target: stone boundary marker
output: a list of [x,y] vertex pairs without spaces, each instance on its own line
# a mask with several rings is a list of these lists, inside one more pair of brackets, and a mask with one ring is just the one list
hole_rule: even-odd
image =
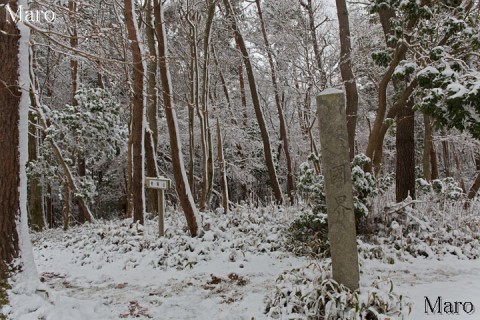
[[353,193],[351,177],[351,167],[349,157],[349,149],[346,122],[344,91],[331,88],[323,91],[317,97],[317,117],[319,122],[322,162],[323,170],[325,177],[326,198],[328,222],[328,232],[332,261],[332,272],[334,280],[352,290],[359,289],[359,272],[353,197]]

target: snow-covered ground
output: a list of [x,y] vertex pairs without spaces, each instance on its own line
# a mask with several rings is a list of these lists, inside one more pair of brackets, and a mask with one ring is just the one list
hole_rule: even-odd
[[[47,290],[34,296],[12,295],[9,311],[12,319],[127,319],[131,318],[172,319],[265,319],[266,298],[274,294],[277,276],[288,270],[310,265],[316,261],[311,258],[294,256],[284,248],[285,229],[296,213],[295,208],[278,210],[272,207],[260,209],[243,207],[226,216],[212,213],[203,216],[207,231],[199,238],[190,238],[184,228],[183,216],[176,213],[167,217],[165,238],[157,239],[155,221],[149,221],[145,228],[130,224],[129,220],[97,223],[73,228],[66,232],[56,229],[33,235],[35,260],[41,279]],[[433,256],[412,258],[390,264],[384,259],[361,259],[361,285],[367,288],[377,278],[392,279],[397,293],[403,294],[413,304],[409,319],[480,319],[480,260],[460,259],[453,255],[447,255],[438,260]],[[439,295],[445,301],[472,302],[477,309],[474,314],[457,316],[425,314],[425,296],[434,303]],[[295,319],[283,314],[282,319]]]

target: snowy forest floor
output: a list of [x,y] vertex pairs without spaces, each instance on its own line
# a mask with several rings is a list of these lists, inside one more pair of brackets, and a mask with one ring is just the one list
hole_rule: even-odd
[[[277,276],[294,268],[309,267],[319,259],[295,256],[285,248],[285,231],[289,224],[298,214],[298,208],[265,208],[239,207],[226,216],[219,213],[206,213],[202,217],[207,230],[200,238],[190,238],[184,226],[184,217],[179,213],[167,213],[165,238],[156,238],[156,220],[148,220],[145,229],[131,224],[129,220],[98,222],[75,227],[65,232],[59,228],[33,234],[34,253],[38,271],[48,291],[48,298],[11,295],[10,317],[14,319],[151,319],[265,319],[266,299],[275,295]],[[361,242],[361,285],[368,288],[375,279],[392,279],[396,293],[404,295],[407,301],[412,303],[412,311],[408,319],[439,319],[436,315],[425,314],[425,295],[433,302],[440,295],[447,301],[471,301],[477,308],[477,314],[465,315],[462,319],[477,319],[480,312],[480,261],[465,257],[466,250],[476,258],[479,247],[475,236],[463,249],[447,244],[425,248],[421,242],[414,249],[424,254],[398,254],[392,245],[395,241],[405,243],[400,251],[408,247],[406,238],[376,240],[377,246]],[[458,316],[441,315],[441,319],[458,319]],[[284,314],[280,319],[298,319]],[[383,253],[378,254],[378,247],[382,247]],[[368,255],[377,251],[375,258]]]

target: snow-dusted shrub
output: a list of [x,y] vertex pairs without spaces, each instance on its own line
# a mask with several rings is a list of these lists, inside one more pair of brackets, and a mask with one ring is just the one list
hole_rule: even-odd
[[310,209],[306,211],[298,218],[293,221],[288,230],[288,236],[290,241],[287,245],[290,249],[292,251],[298,254],[329,255],[328,232],[327,215],[323,213],[314,214]]
[[464,194],[458,183],[451,177],[447,177],[447,178],[431,180],[431,184],[425,180],[421,178],[416,180],[417,184],[417,188],[421,194],[426,195],[431,194],[441,196],[442,199],[457,200],[461,198]]
[[[50,109],[47,105],[41,106],[48,120],[49,125],[45,132],[45,141],[52,140],[58,145],[61,150],[63,159],[69,168],[77,185],[77,193],[72,196],[75,198],[83,198],[91,207],[95,213],[112,212],[117,210],[118,200],[124,192],[122,187],[124,159],[127,148],[126,142],[128,134],[128,126],[124,123],[125,109],[111,93],[105,89],[82,86],[75,94],[76,105],[66,105],[60,109]],[[55,198],[61,198],[66,178],[55,154],[49,143],[41,143],[37,160],[29,162],[27,170],[30,177],[36,177],[42,181],[48,181],[51,187]],[[85,176],[79,176],[77,172],[81,162],[85,162]]]
[[471,214],[463,211],[463,199],[445,201],[447,192],[438,194],[430,190],[427,195],[419,195],[419,199],[415,200],[408,198],[402,202],[388,205],[382,214],[375,214],[372,234],[360,236],[359,241],[360,254],[363,258],[382,260],[388,263],[395,263],[396,260],[403,261],[418,257],[423,257],[427,259],[443,259],[448,256],[460,259],[480,259],[480,219],[474,210]]
[[[352,180],[354,196],[354,211],[357,218],[367,216],[372,203],[373,198],[380,192],[384,190],[388,187],[388,179],[383,179],[379,185],[372,174],[363,170],[363,166],[371,160],[363,154],[360,154],[355,156],[352,162]],[[322,213],[326,213],[326,202],[324,177],[315,173],[314,169],[310,168],[308,162],[303,162],[300,167],[300,170],[298,186],[298,190],[303,199],[311,206],[314,214]]]
[[271,318],[304,319],[312,320],[317,319],[333,320],[382,319],[388,319],[393,317],[397,319],[406,319],[410,311],[410,305],[404,300],[402,295],[396,294],[393,290],[393,283],[388,280],[381,281],[377,280],[370,287],[362,288],[362,293],[352,291],[330,278],[327,266],[319,266],[310,267],[286,271],[277,278],[275,290],[271,296],[267,297],[265,313]]
[[[300,195],[311,209],[306,210],[289,226],[289,237],[293,242],[293,251],[297,252],[319,254],[327,253],[328,245],[328,227],[326,215],[326,201],[324,176],[316,174],[315,170],[309,167],[309,163],[301,163],[298,186],[298,190]],[[372,205],[374,197],[383,192],[387,189],[393,180],[390,176],[376,180],[372,174],[364,171],[362,167],[371,160],[363,154],[358,154],[352,162],[352,180],[354,196],[354,210],[357,222],[362,218],[367,216]]]

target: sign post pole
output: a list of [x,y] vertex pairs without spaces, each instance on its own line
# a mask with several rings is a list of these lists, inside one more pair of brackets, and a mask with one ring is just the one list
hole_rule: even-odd
[[171,180],[167,178],[160,176],[162,177],[146,177],[145,182],[146,180],[146,187],[148,188],[157,189],[157,200],[158,222],[158,229],[159,237],[164,236],[164,225],[165,203],[165,190],[169,189]]
[[165,203],[164,195],[164,191],[163,189],[159,189],[157,190],[158,200],[158,222],[159,220],[158,227],[159,235],[160,237],[164,236],[164,215],[165,207],[164,203]]

